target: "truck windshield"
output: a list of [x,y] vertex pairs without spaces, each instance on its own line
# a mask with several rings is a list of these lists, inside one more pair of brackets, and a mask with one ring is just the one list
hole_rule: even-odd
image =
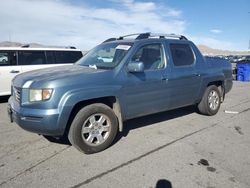
[[130,48],[131,48],[133,43],[104,43],[99,45],[87,53],[84,57],[79,60],[76,64],[83,66],[87,66],[92,68],[101,69],[112,69],[118,65],[122,60],[128,52]]

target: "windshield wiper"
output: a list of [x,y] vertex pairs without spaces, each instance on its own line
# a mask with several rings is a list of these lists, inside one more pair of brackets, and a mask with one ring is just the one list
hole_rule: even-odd
[[113,69],[113,67],[101,66],[98,65],[97,68],[100,69],[104,69],[109,70]]

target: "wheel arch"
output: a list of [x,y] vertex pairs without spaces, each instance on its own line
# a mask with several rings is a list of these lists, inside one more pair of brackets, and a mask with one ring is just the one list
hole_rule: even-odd
[[221,102],[225,101],[224,100],[225,94],[225,90],[224,81],[220,80],[216,80],[218,81],[213,81],[208,83],[207,86],[207,87],[213,85],[217,86],[219,90],[221,97]]
[[72,122],[75,116],[79,111],[81,109],[86,106],[96,103],[101,103],[106,105],[110,107],[114,112],[118,120],[119,126],[119,131],[121,132],[123,129],[123,121],[120,104],[119,99],[115,96],[104,96],[106,97],[101,97],[85,100],[79,101],[76,103],[74,105],[71,111],[67,122],[66,127],[64,131],[64,136],[66,136],[67,135],[70,128]]
[[203,82],[199,95],[197,102],[198,103],[200,102],[206,90],[206,88],[212,85],[214,85],[218,87],[221,95],[221,99],[222,101],[220,102],[223,102],[225,95],[225,91],[224,78],[219,77],[216,79],[204,79]]

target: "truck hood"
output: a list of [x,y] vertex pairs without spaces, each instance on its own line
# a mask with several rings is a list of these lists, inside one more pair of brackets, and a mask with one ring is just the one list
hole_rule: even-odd
[[16,76],[13,80],[13,84],[17,87],[23,87],[23,86],[27,81],[31,81],[33,83],[37,83],[37,82],[41,83],[58,80],[65,79],[66,77],[69,78],[75,77],[81,75],[81,76],[86,75],[99,73],[107,71],[108,70],[90,68],[85,66],[75,65],[64,65],[66,66],[61,66],[48,68],[31,71],[20,74]]

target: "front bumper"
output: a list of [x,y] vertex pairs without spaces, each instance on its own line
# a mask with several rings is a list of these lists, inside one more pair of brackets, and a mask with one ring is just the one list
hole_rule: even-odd
[[20,126],[22,128],[28,131],[44,135],[56,136],[60,136],[64,134],[64,129],[60,127],[58,123],[59,113],[58,109],[35,109],[31,108],[23,107],[15,100],[13,96],[12,95],[9,99],[7,108],[10,119],[10,121],[14,122]]

